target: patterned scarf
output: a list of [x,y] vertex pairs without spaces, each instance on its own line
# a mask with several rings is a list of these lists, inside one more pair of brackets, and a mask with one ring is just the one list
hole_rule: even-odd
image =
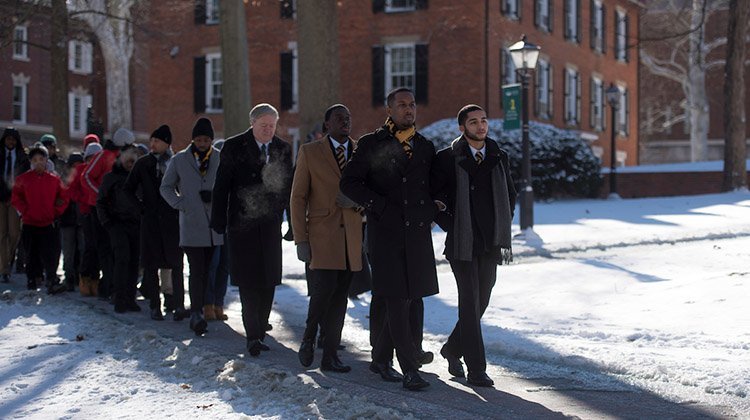
[[205,176],[208,170],[210,158],[213,149],[211,146],[206,152],[202,152],[198,150],[194,143],[191,143],[191,151],[193,155],[198,163],[201,176]]
[[408,128],[404,130],[398,130],[396,126],[391,117],[388,117],[385,122],[384,126],[401,144],[408,158],[411,158],[412,154],[412,147],[410,143],[416,132],[416,129],[413,125]]

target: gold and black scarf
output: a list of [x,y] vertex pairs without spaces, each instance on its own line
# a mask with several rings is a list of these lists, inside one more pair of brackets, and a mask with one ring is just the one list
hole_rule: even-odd
[[404,130],[399,130],[396,126],[391,117],[389,117],[385,120],[384,126],[401,144],[407,156],[407,158],[411,158],[413,153],[412,148],[411,141],[416,133],[416,129],[413,125]]
[[208,151],[202,152],[192,142],[191,147],[191,151],[193,155],[198,163],[200,175],[204,177],[207,173],[209,167],[210,157],[212,153],[213,147],[209,147]]

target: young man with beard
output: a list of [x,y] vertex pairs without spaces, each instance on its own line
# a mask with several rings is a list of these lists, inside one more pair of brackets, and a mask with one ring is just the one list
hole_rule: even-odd
[[339,187],[342,172],[353,151],[352,141],[349,136],[351,129],[351,113],[343,104],[336,104],[326,109],[324,121],[325,138],[304,145],[300,148],[291,193],[291,216],[299,260],[310,264],[308,283],[310,299],[305,331],[298,355],[302,365],[309,368],[314,358],[315,339],[319,323],[325,334],[323,342],[324,347],[321,371],[348,372],[352,369],[340,361],[337,352],[347,307],[347,295],[353,271],[361,271],[362,216],[355,210],[358,206],[340,192]]
[[[507,263],[512,259],[510,230],[515,206],[516,193],[510,173],[507,153],[500,149],[495,141],[487,137],[488,129],[487,115],[479,105],[467,105],[460,110],[457,117],[459,128],[463,134],[452,142],[451,146],[438,152],[432,171],[432,194],[445,205],[435,221],[446,231],[445,254],[452,268],[458,288],[458,321],[440,353],[448,360],[450,374],[456,377],[466,377],[468,384],[489,388],[495,384],[486,373],[486,360],[481,328],[481,318],[488,305],[496,278],[497,264]],[[468,368],[468,374],[463,373],[462,356]]]
[[184,308],[183,255],[179,247],[179,212],[171,207],[160,194],[161,182],[172,155],[170,148],[172,136],[169,126],[163,124],[151,134],[149,145],[150,153],[137,161],[126,181],[124,189],[135,198],[139,195],[142,206],[141,233],[141,263],[143,267],[142,291],[150,302],[150,315],[152,320],[164,320],[161,305],[159,282],[159,269],[165,268],[172,269],[169,289],[174,290],[174,295],[165,293],[165,306],[169,312],[174,311],[174,320],[180,320],[188,316]]
[[218,150],[212,147],[214,133],[211,121],[206,118],[198,118],[192,131],[192,142],[188,147],[175,155],[168,166],[161,182],[160,192],[165,201],[173,208],[179,210],[179,229],[180,245],[187,256],[190,268],[189,289],[191,308],[190,329],[199,336],[207,332],[207,323],[203,315],[203,309],[205,302],[205,291],[208,283],[209,269],[215,247],[223,244],[223,237],[209,226],[213,187],[215,182],[220,159]]
[[376,323],[371,313],[371,333],[375,334],[370,369],[388,381],[399,381],[399,375],[390,365],[394,346],[403,374],[403,388],[416,391],[429,385],[417,372],[420,365],[432,360],[431,353],[428,361],[424,359],[418,344],[422,327],[418,317],[411,316],[410,311],[416,307],[421,309],[422,298],[438,293],[438,287],[431,233],[431,224],[438,208],[430,196],[429,184],[430,168],[435,155],[434,145],[416,131],[416,105],[413,92],[406,88],[398,88],[388,94],[386,110],[388,117],[384,125],[375,131],[362,137],[352,158],[345,168],[340,185],[343,193],[365,208],[367,219],[368,248],[372,272],[373,312],[378,299],[386,309],[379,317],[385,322]]
[[281,226],[284,209],[288,207],[292,176],[291,146],[275,135],[279,112],[272,106],[265,103],[255,106],[249,113],[251,127],[246,131],[225,140],[221,155],[221,160],[213,192],[214,197],[211,215],[211,226],[219,233],[226,232],[231,282],[239,288],[248,353],[256,358],[261,352],[270,349],[263,341],[273,301],[276,286],[280,284],[282,267]]

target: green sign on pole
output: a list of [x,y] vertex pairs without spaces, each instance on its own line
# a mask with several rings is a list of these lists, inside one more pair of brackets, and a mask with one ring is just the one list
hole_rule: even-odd
[[521,129],[521,119],[520,112],[522,104],[521,103],[521,84],[510,84],[502,86],[502,97],[504,116],[503,129],[506,130]]

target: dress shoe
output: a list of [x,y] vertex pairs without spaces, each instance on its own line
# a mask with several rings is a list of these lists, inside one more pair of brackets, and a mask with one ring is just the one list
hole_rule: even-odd
[[314,358],[314,351],[313,342],[305,339],[302,343],[299,349],[298,355],[300,363],[305,367],[309,367],[312,363]]
[[422,379],[417,370],[410,370],[412,371],[407,371],[403,377],[403,387],[409,390],[416,391],[428,387],[430,384],[423,379]]
[[47,282],[46,286],[47,288],[47,293],[50,295],[58,294],[66,291],[67,289],[65,285],[58,282]]
[[475,373],[470,371],[467,376],[467,383],[471,385],[482,387],[490,387],[494,386],[494,382],[485,372],[481,372]]
[[270,351],[270,347],[261,341],[259,346],[262,352],[263,351]]
[[336,355],[331,357],[324,357],[321,362],[321,371],[329,371],[342,373],[346,373],[351,371],[351,367],[342,363],[340,359]]
[[128,311],[127,306],[124,302],[122,302],[117,301],[114,305],[114,311],[117,313],[124,313]]
[[4,274],[2,274],[2,283],[9,283],[10,281],[10,275],[6,273]]
[[170,294],[165,294],[164,297],[164,306],[165,312],[170,313],[175,311],[175,307],[174,296]]
[[134,301],[130,301],[126,302],[126,306],[128,311],[133,312],[140,312],[141,310],[140,306],[138,305],[136,301],[132,300]]
[[247,345],[247,349],[250,355],[254,357],[258,357],[259,356],[261,351],[261,346],[260,348],[261,343],[259,339],[254,339],[252,340],[248,340]]
[[264,328],[266,332],[271,331],[273,328],[274,327],[270,324],[266,324],[265,328]]
[[178,308],[174,310],[174,312],[173,317],[174,321],[180,321],[189,317],[190,316],[190,312],[184,308]]
[[207,323],[201,314],[201,313],[196,311],[191,314],[189,325],[190,329],[194,331],[197,336],[201,336],[207,332]]
[[451,353],[445,345],[440,349],[440,354],[447,360],[448,364],[448,370],[450,374],[454,377],[459,377],[464,378],[465,376],[463,365],[459,357],[457,357]]
[[392,367],[390,362],[386,363],[376,362],[374,361],[370,363],[369,368],[371,372],[379,374],[384,381],[391,382],[398,382],[403,380],[403,376]]
[[432,352],[428,351],[424,351],[418,350],[417,356],[416,357],[417,361],[420,365],[430,364],[434,359],[434,355]]
[[150,318],[153,320],[159,321],[163,321],[164,320],[164,316],[160,308],[156,307],[158,308],[155,308],[151,309],[150,314]]

